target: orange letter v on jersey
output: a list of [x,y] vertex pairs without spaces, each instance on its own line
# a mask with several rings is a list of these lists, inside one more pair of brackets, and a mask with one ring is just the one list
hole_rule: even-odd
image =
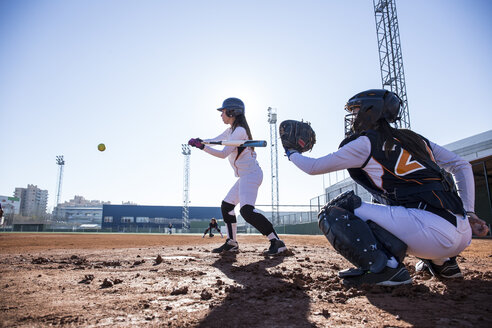
[[395,166],[395,174],[399,176],[403,176],[411,173],[426,168],[418,162],[414,160],[411,160],[411,156],[405,149],[401,149],[401,152],[399,157]]

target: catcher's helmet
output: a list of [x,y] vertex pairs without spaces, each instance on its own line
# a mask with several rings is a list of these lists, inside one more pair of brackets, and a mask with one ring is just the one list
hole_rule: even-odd
[[361,132],[370,128],[380,119],[384,119],[390,123],[393,123],[401,118],[398,116],[402,102],[399,97],[393,92],[383,89],[373,89],[361,92],[349,99],[344,109],[350,113],[346,115],[346,120],[348,119],[352,121],[352,130],[355,132]]
[[240,99],[236,98],[228,98],[226,99],[225,99],[221,107],[217,109],[217,110],[221,111],[225,109],[226,110],[226,114],[231,117],[235,117],[244,114],[245,110],[245,108],[244,104]]

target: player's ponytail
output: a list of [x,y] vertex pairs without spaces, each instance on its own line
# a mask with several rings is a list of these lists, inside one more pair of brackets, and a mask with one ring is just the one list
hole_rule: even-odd
[[244,114],[241,114],[237,116],[236,115],[235,120],[232,125],[232,131],[233,131],[239,126],[243,127],[246,130],[249,140],[253,140],[251,132],[245,116]]
[[391,127],[389,123],[385,120],[379,120],[379,124],[377,129],[380,133],[384,143],[384,150],[387,158],[389,156],[389,152],[393,147],[395,143],[395,139],[397,139],[403,147],[406,150],[418,161],[422,161],[424,162],[430,159],[430,155],[428,152],[425,142],[420,135],[410,130],[406,129],[398,129]]

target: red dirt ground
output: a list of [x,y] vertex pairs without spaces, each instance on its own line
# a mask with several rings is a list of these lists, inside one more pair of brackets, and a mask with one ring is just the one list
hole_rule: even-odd
[[93,327],[364,327],[492,327],[492,240],[478,239],[457,258],[465,279],[442,281],[423,273],[415,273],[413,266],[418,260],[410,255],[404,260],[413,278],[413,285],[393,287],[366,287],[358,289],[344,287],[336,274],[340,270],[349,267],[349,263],[335,252],[323,236],[281,236],[289,248],[287,256],[265,257],[261,253],[269,245],[263,236],[239,235],[240,251],[237,255],[220,256],[209,251],[225,241],[217,236],[202,238],[196,235],[92,234],[11,234],[0,234],[0,327],[41,327],[55,325]]

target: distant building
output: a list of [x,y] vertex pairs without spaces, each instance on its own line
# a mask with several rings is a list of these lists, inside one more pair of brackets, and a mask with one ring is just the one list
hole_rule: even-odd
[[106,202],[98,200],[88,200],[83,197],[84,196],[75,195],[73,199],[66,201],[57,205],[60,207],[76,206],[81,207],[96,207],[100,206],[102,210],[102,205],[105,204],[110,204],[110,201]]
[[97,200],[87,200],[82,196],[75,195],[73,199],[57,205],[53,211],[53,218],[56,220],[63,221],[77,225],[86,224],[95,224],[99,226],[101,225],[102,217],[102,209],[104,204],[109,204],[111,203]]
[[[489,224],[492,224],[492,130],[491,130],[448,144],[443,147],[455,153],[471,163],[475,181],[475,211],[480,218],[484,220]],[[325,195],[311,199],[311,205],[323,206],[327,202],[343,192],[349,190],[353,190],[365,201],[371,201],[371,195],[363,188],[357,184],[349,177],[326,188]]]
[[100,225],[102,218],[102,205],[95,207],[89,207],[71,206],[57,207],[55,220],[75,224],[96,224]]
[[34,218],[38,217],[42,217],[46,215],[47,204],[48,198],[48,191],[39,189],[37,186],[28,184],[27,188],[15,188],[14,197],[19,198],[20,200],[20,215]]
[[[170,222],[175,229],[181,229],[183,224],[182,217],[182,206],[152,206],[130,205],[110,205],[104,204],[103,211],[102,229],[107,229],[112,231],[127,232],[148,230],[151,231],[167,231]],[[189,221],[200,220],[205,220],[209,221],[212,218],[222,219],[220,207],[189,207]]]

